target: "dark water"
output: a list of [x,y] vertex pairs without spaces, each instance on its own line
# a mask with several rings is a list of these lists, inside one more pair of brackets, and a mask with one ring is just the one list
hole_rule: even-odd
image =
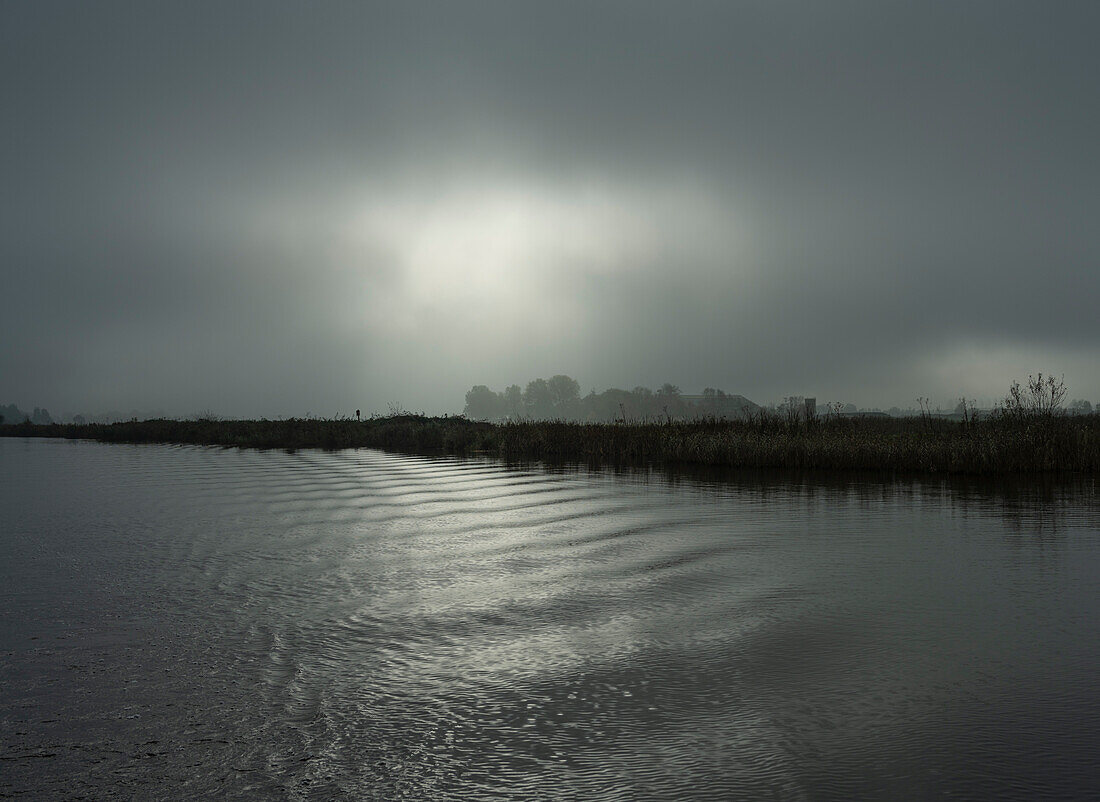
[[39,799],[600,799],[1097,798],[1100,788],[1100,508],[1093,481],[1059,485],[667,476],[511,469],[497,463],[404,457],[368,451],[287,453],[0,439],[0,795]]

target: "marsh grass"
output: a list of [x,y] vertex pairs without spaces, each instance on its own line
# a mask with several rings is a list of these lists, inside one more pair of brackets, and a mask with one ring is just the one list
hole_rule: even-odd
[[591,425],[524,423],[502,426],[500,455],[510,458],[633,464],[645,462],[685,463],[712,466],[825,470],[865,470],[932,473],[1008,473],[1066,471],[1095,472],[1100,465],[1100,415],[1075,417],[1061,416],[1041,420],[1000,417],[976,423],[934,419],[842,418],[795,423],[764,415],[750,421],[710,421],[663,424]]
[[173,443],[291,450],[305,448],[336,449],[366,447],[408,452],[463,454],[489,448],[495,441],[491,425],[458,418],[430,418],[418,415],[402,414],[359,421],[348,419],[293,418],[280,420],[222,420],[215,417],[202,417],[190,420],[159,419],[105,424],[35,426],[28,424],[0,427],[0,435],[70,438],[120,443]]
[[349,419],[227,420],[149,420],[100,425],[0,425],[0,435],[91,439],[106,442],[191,444],[281,449],[370,447],[408,453],[498,456],[506,460],[619,465],[686,464],[717,467],[970,474],[1096,472],[1100,466],[1100,415],[1064,415],[1052,410],[1014,410],[979,419],[825,417],[805,421],[763,411],[749,420],[708,419],[693,421],[583,423],[535,421],[489,424],[462,418],[401,414],[360,421]]

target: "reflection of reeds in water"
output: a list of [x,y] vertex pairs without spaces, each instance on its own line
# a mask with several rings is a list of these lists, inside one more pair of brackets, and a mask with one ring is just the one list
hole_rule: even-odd
[[508,459],[615,464],[679,463],[710,466],[949,473],[1096,472],[1100,467],[1100,415],[1000,415],[978,421],[902,418],[834,418],[798,421],[764,413],[750,420],[702,420],[689,422],[592,424],[538,421],[488,424],[457,417],[434,418],[402,414],[359,422],[347,419],[221,420],[210,418],[189,421],[153,420],[100,425],[0,426],[0,435],[93,439],[110,442],[165,442],[267,448],[337,448],[368,447],[418,453],[487,454]]

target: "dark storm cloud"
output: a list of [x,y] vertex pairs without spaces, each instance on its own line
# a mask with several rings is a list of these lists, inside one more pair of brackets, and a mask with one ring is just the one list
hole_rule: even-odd
[[711,384],[764,401],[796,392],[890,406],[920,395],[994,395],[1031,370],[1064,371],[1073,396],[1100,397],[1094,301],[1100,294],[1098,215],[1099,57],[1093,42],[1100,16],[1091,4],[746,3],[550,4],[7,3],[0,9],[0,259],[4,288],[0,301],[0,401],[76,408],[158,406],[181,414],[205,407],[236,414],[331,413],[395,401],[432,411],[458,409],[464,389],[568,371],[589,386],[677,383],[689,390]]

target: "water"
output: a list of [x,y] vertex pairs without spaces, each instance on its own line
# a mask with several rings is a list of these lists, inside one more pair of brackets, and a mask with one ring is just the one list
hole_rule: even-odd
[[1100,795],[1100,507],[1094,481],[1052,485],[664,475],[510,468],[495,462],[407,457],[367,451],[293,453],[0,439],[0,794],[31,799],[607,799],[1094,798]]

